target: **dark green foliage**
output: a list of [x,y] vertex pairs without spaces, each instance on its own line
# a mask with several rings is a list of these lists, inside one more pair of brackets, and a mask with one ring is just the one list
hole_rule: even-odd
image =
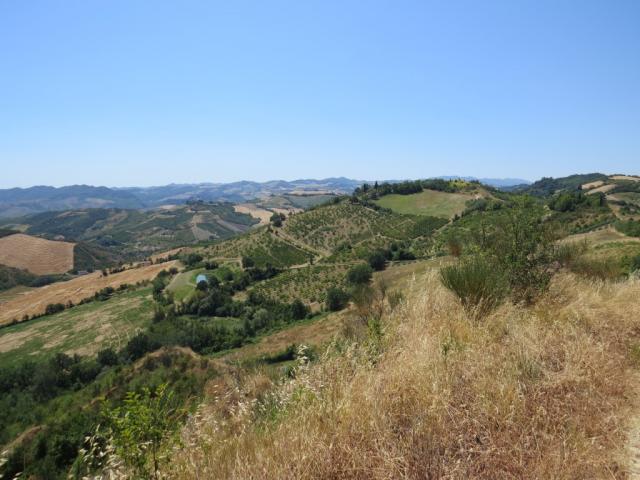
[[286,217],[283,213],[274,212],[271,217],[270,220],[271,224],[275,227],[281,227]]
[[640,270],[640,255],[636,255],[638,256],[633,257],[630,262],[630,271],[633,272]]
[[181,260],[187,267],[192,268],[196,267],[203,260],[203,256],[197,253],[189,253],[183,256],[182,255]]
[[346,278],[347,282],[353,285],[360,285],[369,283],[372,277],[373,269],[368,265],[364,264],[360,264],[351,268],[347,273]]
[[100,365],[105,366],[113,366],[119,364],[119,359],[117,353],[113,349],[109,347],[102,350],[98,352],[97,357],[97,361]]
[[56,303],[54,304],[48,304],[45,308],[45,315],[50,315],[61,312],[65,309],[65,305],[60,303]]
[[326,306],[327,310],[332,311],[338,311],[343,309],[347,306],[349,299],[349,295],[344,291],[336,287],[332,287],[327,290],[326,299]]
[[296,298],[291,304],[291,318],[295,320],[300,320],[305,318],[309,314],[309,309],[303,302]]
[[604,194],[598,193],[586,195],[579,191],[574,191],[572,192],[564,192],[556,195],[549,200],[548,204],[550,209],[555,211],[562,212],[575,211],[582,207],[602,207],[606,205],[606,198]]
[[19,285],[30,286],[34,281],[38,277],[25,270],[0,265],[0,291],[9,289]]
[[452,266],[441,268],[441,280],[444,286],[456,294],[460,299],[464,308],[478,318],[495,308],[503,301],[508,291],[508,281],[503,271],[486,258],[478,255],[467,258]]
[[377,250],[379,251],[374,252],[368,257],[368,261],[369,265],[373,270],[378,271],[384,270],[386,265],[387,257],[384,251]]
[[255,262],[254,261],[251,257],[243,256],[241,260],[242,268],[247,269],[255,266]]

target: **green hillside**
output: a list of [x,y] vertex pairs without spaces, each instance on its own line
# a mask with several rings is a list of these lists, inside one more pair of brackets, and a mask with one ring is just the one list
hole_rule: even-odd
[[[19,219],[11,222],[27,226],[25,233],[51,238],[81,242],[104,250],[88,252],[86,248],[78,250],[79,257],[78,267],[86,266],[90,257],[100,257],[106,261],[110,250],[112,255],[120,255],[126,258],[141,258],[154,252],[208,240],[229,238],[247,230],[257,222],[252,216],[235,212],[232,204],[224,203],[206,204],[202,202],[163,209],[153,210],[95,209],[73,210],[61,212],[46,212]],[[92,263],[100,264],[101,260]]]

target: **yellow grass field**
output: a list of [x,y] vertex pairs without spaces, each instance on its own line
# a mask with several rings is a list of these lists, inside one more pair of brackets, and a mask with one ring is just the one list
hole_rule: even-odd
[[73,269],[74,263],[74,243],[48,240],[41,238],[23,234],[15,234],[0,238],[0,264],[8,266],[27,270],[37,275],[54,274],[61,274]]
[[269,224],[273,212],[259,207],[254,204],[246,203],[248,204],[242,204],[234,205],[234,209],[237,213],[241,213],[248,214],[260,221],[259,225],[265,225]]
[[614,184],[607,184],[596,188],[594,188],[586,192],[587,195],[597,193],[606,193],[613,189],[618,185]]
[[619,180],[636,181],[636,182],[640,181],[640,177],[624,175],[615,175],[611,177],[610,178],[614,180]]
[[153,279],[161,270],[179,266],[177,260],[168,262],[131,269],[103,277],[101,272],[96,272],[64,282],[60,282],[27,291],[3,303],[0,312],[0,325],[9,323],[13,320],[21,320],[24,315],[35,315],[44,313],[47,304],[60,303],[65,304],[70,301],[76,303],[86,298],[93,296],[95,292],[107,287],[116,288],[123,284],[134,284],[140,281]]
[[352,343],[347,340],[331,345],[315,365],[300,364],[289,380],[273,382],[261,371],[238,382],[217,387],[182,431],[182,447],[173,453],[165,473],[171,478],[282,479],[436,479],[580,479],[628,478],[635,465],[627,451],[636,456],[640,445],[637,382],[640,305],[635,300],[640,293],[640,281],[632,279],[621,283],[590,282],[567,274],[558,275],[543,301],[533,308],[506,304],[481,321],[474,321],[439,282],[437,270],[418,277],[405,291],[406,301],[387,311],[382,323],[382,337],[370,336]]
[[600,187],[600,186],[604,185],[604,182],[601,180],[583,184],[581,187],[582,190],[588,190],[594,188]]

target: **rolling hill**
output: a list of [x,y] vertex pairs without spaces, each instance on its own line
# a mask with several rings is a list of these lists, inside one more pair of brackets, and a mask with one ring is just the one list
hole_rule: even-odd
[[[205,240],[229,238],[248,229],[258,221],[246,214],[236,212],[231,204],[225,203],[205,204],[201,202],[188,205],[176,206],[152,210],[93,209],[70,210],[62,212],[45,212],[11,221],[8,225],[18,225],[26,234],[41,236],[45,238],[78,242],[118,255],[126,259],[144,258],[152,253]],[[83,258],[91,258],[83,249]]]

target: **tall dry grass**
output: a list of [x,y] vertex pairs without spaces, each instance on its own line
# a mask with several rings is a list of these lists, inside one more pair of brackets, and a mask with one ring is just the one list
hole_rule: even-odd
[[633,379],[640,335],[640,281],[612,284],[585,281],[571,275],[556,276],[550,290],[532,309],[505,304],[480,322],[470,318],[452,295],[442,287],[435,272],[416,282],[406,300],[385,316],[382,338],[373,339],[363,333],[359,341],[336,341],[320,361],[311,365],[301,363],[294,378],[276,384],[260,373],[244,378],[229,378],[211,387],[210,398],[184,429],[182,447],[176,449],[166,473],[173,478],[190,479],[414,479],[576,479],[625,478],[625,433],[635,399]]

